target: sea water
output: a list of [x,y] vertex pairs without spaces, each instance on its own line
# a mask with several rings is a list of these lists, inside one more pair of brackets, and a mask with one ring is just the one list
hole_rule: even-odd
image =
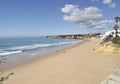
[[6,69],[20,64],[28,62],[46,55],[60,50],[63,49],[64,49],[73,45],[77,43],[81,42],[81,40],[69,39],[54,39],[48,38],[32,37],[0,37],[0,69]]

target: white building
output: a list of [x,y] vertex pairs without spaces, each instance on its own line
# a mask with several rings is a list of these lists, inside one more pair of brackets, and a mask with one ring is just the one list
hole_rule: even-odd
[[[114,30],[109,31],[105,32],[102,36],[101,34],[101,39],[103,39],[110,35],[110,34],[114,36],[112,37],[115,37],[115,32],[117,31]],[[120,30],[118,30],[118,34],[116,35],[120,36]]]

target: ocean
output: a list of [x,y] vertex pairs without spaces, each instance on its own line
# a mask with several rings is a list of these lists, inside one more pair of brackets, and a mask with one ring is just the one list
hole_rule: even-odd
[[56,39],[48,38],[32,37],[0,37],[0,70],[2,69],[6,69],[12,67],[25,63],[30,62],[28,61],[33,61],[33,60],[41,57],[54,52],[67,48],[76,44],[82,41],[83,40],[67,39]]

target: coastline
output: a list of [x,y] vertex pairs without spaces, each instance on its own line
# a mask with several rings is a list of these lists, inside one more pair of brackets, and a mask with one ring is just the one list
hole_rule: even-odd
[[[41,50],[35,50],[32,52],[28,52],[26,53],[28,54],[24,53],[24,48],[23,50],[21,49],[19,50],[23,51],[19,54],[18,55],[16,54],[12,56],[13,55],[9,56],[12,58],[10,59],[8,58],[7,60],[7,57],[2,59],[0,66],[0,71],[6,70],[19,66],[29,63],[33,61],[41,58],[45,56],[47,56],[56,52],[69,48],[74,46],[85,41],[80,40],[74,40],[73,38],[74,41],[71,40],[71,41],[60,43],[62,44],[53,44],[56,46],[50,46],[49,48],[49,45],[47,44],[45,45],[48,45],[48,47],[46,47],[45,48],[43,44],[43,49],[42,51],[42,47],[41,48]],[[29,46],[22,46],[21,48],[24,47],[22,48],[27,47],[29,48]],[[32,48],[30,45],[30,50]],[[41,45],[38,44],[38,46],[41,46]],[[34,46],[33,44],[33,48],[34,50]],[[35,47],[37,47],[36,44]],[[51,45],[53,45],[52,43]],[[19,48],[18,46],[17,48]]]
[[120,57],[117,55],[103,55],[97,54],[92,50],[97,47],[99,46],[100,40],[98,39],[94,39],[74,46],[67,49],[62,50],[58,52],[45,56],[30,63],[19,66],[9,70],[6,70],[5,73],[6,74],[13,72],[15,74],[9,78],[5,83],[8,84],[99,84],[105,79],[115,70],[119,67],[120,67],[120,60],[119,62]]

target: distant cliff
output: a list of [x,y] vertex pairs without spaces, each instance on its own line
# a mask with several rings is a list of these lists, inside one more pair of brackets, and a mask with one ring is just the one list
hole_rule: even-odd
[[60,38],[73,39],[87,39],[88,37],[88,39],[92,37],[95,37],[96,38],[100,36],[100,33],[94,33],[92,34],[79,34],[67,35],[62,35],[50,36],[45,36],[45,38]]

